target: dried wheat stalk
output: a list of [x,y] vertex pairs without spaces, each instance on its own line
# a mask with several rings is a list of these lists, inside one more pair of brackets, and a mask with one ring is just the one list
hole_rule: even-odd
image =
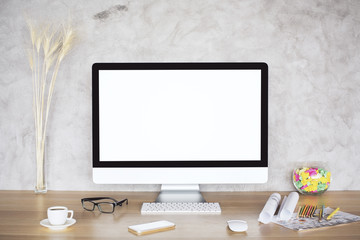
[[60,65],[65,56],[69,53],[73,45],[75,36],[74,31],[70,25],[62,25],[57,31],[53,26],[35,27],[29,20],[28,22],[32,48],[28,50],[29,63],[32,74],[33,100],[33,109],[35,124],[36,153],[37,173],[36,189],[45,189],[43,178],[43,174],[45,146],[46,129],[48,121],[49,112],[54,90],[56,80]]

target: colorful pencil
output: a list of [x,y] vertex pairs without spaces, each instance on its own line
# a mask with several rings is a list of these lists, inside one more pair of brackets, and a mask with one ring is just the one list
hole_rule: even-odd
[[300,205],[299,207],[297,215],[297,218],[299,218],[302,207]]
[[333,211],[327,218],[327,220],[329,220],[338,212],[340,208],[339,207]]
[[302,217],[306,217],[306,213],[308,210],[310,206],[308,205],[306,205],[306,206],[303,213]]
[[307,217],[310,210],[311,210],[312,206],[310,205],[309,205],[306,211],[304,216]]
[[322,205],[319,212],[319,222],[323,219],[324,215],[324,205]]
[[305,205],[302,211],[301,216],[303,218],[305,214],[305,212],[308,207],[308,205]]
[[314,206],[313,210],[310,215],[310,217],[314,217],[314,214],[317,208],[317,206]]
[[306,213],[306,217],[309,217],[311,210],[312,212],[313,206],[310,206],[307,211]]
[[302,217],[302,215],[306,206],[305,204],[304,207],[303,205],[300,212],[300,216],[298,217]]
[[302,213],[304,206],[301,206],[301,208],[299,214],[299,218],[301,218]]

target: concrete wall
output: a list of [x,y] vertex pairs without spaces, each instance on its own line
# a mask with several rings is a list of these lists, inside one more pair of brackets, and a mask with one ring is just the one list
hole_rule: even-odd
[[360,2],[356,0],[350,1],[307,1],[257,0],[236,1],[232,0],[212,1],[171,0],[128,1],[116,0],[98,1],[92,0],[64,1],[39,0],[20,1],[0,0],[0,19],[0,154],[0,189],[34,189],[35,179],[35,147],[32,108],[32,85],[26,50],[31,45],[26,24],[26,17],[44,22],[60,22],[70,15],[77,32],[77,42],[74,49],[63,62],[57,80],[48,128],[47,161],[47,183],[50,190],[136,190],[154,191],[159,189],[159,185],[97,185],[92,182],[91,143],[91,63],[97,62],[238,61],[263,61],[269,64],[269,180],[267,184],[253,185],[201,185],[203,191],[278,190],[292,190],[291,171],[295,167],[311,164],[321,165],[333,172],[332,190],[360,190],[360,95]]

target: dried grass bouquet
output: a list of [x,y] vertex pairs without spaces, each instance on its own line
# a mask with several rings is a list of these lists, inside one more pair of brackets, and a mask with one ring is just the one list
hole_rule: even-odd
[[32,72],[33,102],[33,109],[35,124],[36,154],[37,176],[35,192],[47,192],[44,175],[44,161],[45,147],[46,129],[48,121],[49,112],[55,84],[60,65],[65,56],[67,55],[73,46],[75,34],[73,29],[69,24],[56,27],[49,25],[41,27],[33,26],[35,25],[28,20],[28,25],[30,33],[32,47],[28,51],[29,64]]

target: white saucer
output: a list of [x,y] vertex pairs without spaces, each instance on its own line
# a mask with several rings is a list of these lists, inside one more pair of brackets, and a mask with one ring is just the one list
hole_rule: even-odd
[[61,230],[66,228],[76,223],[76,220],[75,219],[71,219],[66,221],[65,224],[61,225],[51,225],[48,219],[42,219],[44,220],[40,221],[40,225],[45,226],[43,227],[48,227],[49,229],[56,230]]

